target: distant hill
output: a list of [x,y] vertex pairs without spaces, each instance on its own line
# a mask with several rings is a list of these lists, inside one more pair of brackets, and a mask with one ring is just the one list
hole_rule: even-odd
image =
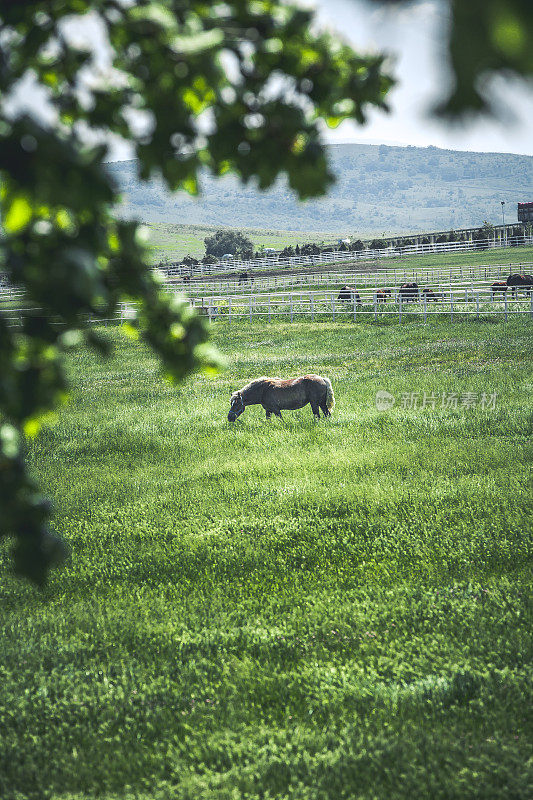
[[431,147],[426,148],[357,144],[339,144],[328,147],[337,182],[326,198],[299,203],[283,181],[264,194],[249,186],[242,186],[235,177],[227,176],[219,180],[206,175],[201,180],[202,193],[198,199],[181,192],[174,194],[167,192],[160,181],[142,183],[137,179],[136,163],[132,161],[110,163],[108,167],[123,193],[124,201],[118,210],[119,216],[134,216],[148,222],[158,222],[303,231],[316,230],[355,235],[387,234],[479,226],[486,220],[493,223],[501,222],[501,200],[505,201],[506,222],[516,221],[517,202],[533,200],[533,157],[520,155],[449,151]]

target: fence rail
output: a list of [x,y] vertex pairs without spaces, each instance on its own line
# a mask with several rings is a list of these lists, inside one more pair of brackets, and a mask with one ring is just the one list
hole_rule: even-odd
[[[494,293],[486,283],[508,274],[509,265],[484,266],[479,265],[475,267],[451,268],[445,271],[447,282],[441,282],[444,270],[422,270],[394,276],[395,284],[392,280],[375,283],[376,278],[382,278],[381,273],[367,274],[334,273],[336,287],[315,288],[311,285],[286,291],[273,292],[264,287],[264,291],[253,290],[212,292],[213,286],[209,286],[210,291],[197,294],[190,289],[189,302],[213,321],[230,323],[242,320],[292,320],[296,318],[316,320],[334,319],[384,319],[397,316],[400,323],[407,316],[423,316],[424,320],[436,315],[449,315],[450,319],[463,315],[502,315],[506,320],[511,315],[524,315],[533,319],[533,292],[527,286]],[[0,314],[10,325],[21,325],[24,317],[41,311],[25,302],[21,291],[5,290],[0,293]],[[134,303],[125,303],[120,305],[115,315],[106,320],[96,319],[90,321],[96,324],[118,324],[136,319],[136,307]],[[431,281],[432,297],[418,292],[412,297],[407,297],[400,289],[404,277],[421,283],[423,275]],[[338,299],[339,284],[349,280],[355,290],[349,302]],[[391,290],[390,297],[385,299],[377,293],[387,283]],[[168,288],[176,292],[176,284],[170,284]],[[531,269],[532,263],[519,265]]]
[[[339,320],[382,319],[395,316],[400,323],[407,317],[420,316],[427,322],[428,317],[447,315],[451,320],[464,316],[503,316],[506,320],[511,316],[521,315],[533,320],[533,297],[496,300],[491,297],[489,293],[475,292],[466,299],[463,294],[451,293],[437,301],[419,300],[409,302],[400,298],[388,303],[379,303],[376,298],[361,303],[340,301],[335,293],[311,292],[305,294],[289,295],[256,295],[205,299],[203,304],[191,300],[191,305],[215,323],[260,320],[264,321],[306,319],[313,321]],[[89,323],[97,325],[115,325],[133,321],[136,317],[136,304],[120,304],[114,316],[105,319],[99,318],[89,319]],[[17,308],[2,313],[6,323],[15,326],[22,325],[24,317],[40,310],[36,308]]]
[[533,295],[524,294],[513,297],[496,298],[490,292],[479,290],[454,291],[450,289],[434,301],[422,295],[413,300],[398,293],[387,302],[381,302],[376,292],[361,298],[361,303],[354,297],[349,301],[340,300],[335,292],[308,292],[228,296],[220,297],[212,296],[201,301],[192,299],[191,304],[214,321],[231,323],[240,320],[251,320],[261,318],[265,320],[307,318],[312,320],[372,318],[376,320],[390,316],[397,316],[400,323],[407,316],[422,316],[425,322],[429,316],[449,315],[450,319],[463,315],[503,315],[507,321],[510,315],[521,314],[533,320]]
[[257,271],[273,269],[327,265],[331,263],[348,262],[357,263],[382,259],[441,253],[458,253],[470,251],[479,251],[507,247],[511,244],[515,246],[533,245],[533,236],[524,235],[507,239],[495,237],[487,240],[475,240],[402,246],[391,246],[381,249],[367,249],[360,251],[351,251],[333,250],[312,255],[300,255],[281,258],[277,255],[254,259],[244,260],[235,259],[209,264],[200,263],[193,268],[183,264],[162,264],[160,268],[170,277],[190,275],[194,272],[204,275],[214,275],[221,272],[244,271]]
[[[238,280],[230,279],[203,281],[194,279],[187,283],[171,280],[162,284],[166,290],[174,292],[178,289],[192,297],[197,297],[210,294],[236,294],[242,291],[249,294],[252,289],[254,293],[275,290],[294,290],[347,284],[359,291],[373,290],[396,287],[406,282],[415,282],[435,288],[453,283],[465,286],[487,281],[501,280],[514,273],[522,274],[533,269],[533,261],[525,261],[520,263],[437,266],[430,265],[416,269],[385,269],[373,272],[349,271],[333,271],[286,275],[261,276],[254,279],[253,284],[249,282],[239,284]],[[22,300],[25,295],[22,291],[5,284],[0,287],[0,302]]]
[[395,269],[364,273],[356,271],[346,272],[320,272],[309,274],[286,276],[270,276],[254,278],[253,285],[249,282],[239,284],[237,280],[211,281],[207,282],[195,281],[186,284],[167,282],[164,286],[169,290],[174,290],[178,287],[191,296],[198,296],[210,294],[235,294],[241,291],[249,293],[253,288],[253,293],[275,290],[295,290],[306,288],[347,284],[359,291],[369,289],[390,288],[412,281],[433,287],[441,287],[452,282],[464,285],[475,284],[485,281],[501,280],[513,273],[522,273],[533,269],[533,262],[524,262],[517,264],[512,264],[435,267],[428,266],[423,268],[407,270]]

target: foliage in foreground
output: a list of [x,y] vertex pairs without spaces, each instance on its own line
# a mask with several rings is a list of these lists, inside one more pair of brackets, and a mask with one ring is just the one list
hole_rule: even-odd
[[[58,505],[57,525],[73,550],[72,564],[45,589],[45,607],[30,588],[10,578],[3,563],[0,686],[0,796],[39,800],[43,797],[154,800],[218,800],[238,797],[300,800],[400,798],[431,800],[525,800],[531,796],[532,727],[531,576],[532,542],[528,485],[531,461],[530,322],[501,323],[368,324],[259,325],[214,329],[214,342],[230,356],[229,370],[216,378],[193,376],[180,394],[159,380],[156,359],[117,337],[117,360],[102,365],[86,350],[70,361],[69,376],[77,389],[60,420],[30,446],[32,473],[50,485]],[[239,425],[226,423],[230,391],[261,374],[295,375],[314,370],[331,378],[337,399],[334,417],[315,426],[308,408],[285,415],[285,423],[266,423],[261,409],[247,409]],[[459,409],[402,408],[402,394],[458,393]],[[376,411],[376,390],[386,389],[398,399],[391,412]],[[478,401],[483,392],[496,393],[495,409],[482,410]],[[460,407],[463,393],[478,395],[477,407]]]
[[[282,173],[300,198],[322,194],[333,179],[319,138],[318,119],[335,124],[348,117],[364,122],[366,105],[382,106],[391,81],[382,72],[382,57],[362,58],[328,34],[314,32],[312,12],[273,0],[265,3],[238,0],[217,4],[178,1],[123,3],[112,0],[54,0],[50,2],[3,3],[0,9],[0,197],[4,234],[1,244],[0,266],[36,309],[16,332],[0,318],[0,536],[15,536],[15,571],[43,584],[50,564],[65,555],[61,543],[49,530],[50,508],[28,476],[24,458],[24,436],[35,436],[43,416],[63,400],[68,390],[63,368],[63,352],[81,339],[102,352],[107,346],[88,329],[88,319],[112,317],[121,298],[140,302],[139,324],[144,338],[161,358],[164,372],[178,381],[196,367],[214,362],[213,355],[204,348],[206,327],[187,307],[162,293],[156,278],[148,269],[137,225],[113,220],[110,210],[120,199],[104,166],[107,146],[84,147],[88,132],[98,139],[113,134],[132,142],[142,179],[160,174],[167,187],[196,193],[200,167],[217,176],[230,172],[266,188]],[[97,18],[113,56],[113,70],[104,78],[93,64],[95,53],[77,45],[71,27],[90,11]],[[18,83],[30,77],[47,100],[52,121],[46,129],[28,116],[18,116],[8,102]],[[278,94],[265,90],[274,69],[281,81]],[[150,119],[149,127],[140,131],[138,114]],[[206,135],[205,116],[210,115],[211,129]]]
[[[533,75],[533,6],[530,0],[468,0],[445,0],[440,9],[443,18],[448,14],[446,49],[452,78],[446,96],[440,103],[437,112],[452,118],[480,113],[502,114],[502,102],[495,92],[491,79],[496,75],[510,75],[528,81]],[[408,5],[412,0],[373,0],[380,5]]]

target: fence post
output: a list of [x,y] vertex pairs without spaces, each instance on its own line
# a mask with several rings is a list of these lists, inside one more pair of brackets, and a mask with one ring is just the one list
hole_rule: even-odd
[[504,313],[505,321],[507,321],[508,317],[508,304],[507,295],[505,291],[504,298]]
[[293,297],[291,293],[290,298],[290,318],[291,324],[293,321]]
[[377,294],[378,293],[374,292],[374,320],[377,321]]
[[402,319],[402,294],[399,294],[399,323],[401,323]]
[[477,292],[476,299],[476,314],[478,321],[479,319],[479,292]]
[[450,318],[452,322],[453,320],[453,297],[451,287],[450,289]]
[[249,317],[250,321],[252,321],[253,305],[252,293],[251,295],[250,293],[249,304]]
[[314,321],[314,301],[313,294],[311,291],[310,295],[311,313],[311,317],[313,323]]
[[427,321],[427,296],[424,292],[423,298],[424,316],[424,323],[428,322]]
[[228,321],[231,325],[231,311],[232,299],[230,295],[228,298]]
[[353,316],[354,322],[356,321],[357,307],[357,305],[355,293],[352,294],[353,310]]
[[333,323],[335,320],[335,298],[334,294],[331,295],[332,305],[332,315]]
[[268,321],[270,324],[271,320],[271,297],[269,293],[268,302]]
[[533,319],[533,292],[530,296],[530,315]]

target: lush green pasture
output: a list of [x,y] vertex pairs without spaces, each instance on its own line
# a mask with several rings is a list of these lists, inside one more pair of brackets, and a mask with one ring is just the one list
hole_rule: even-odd
[[[212,226],[188,225],[165,223],[146,223],[150,236],[149,242],[151,253],[151,262],[156,263],[162,260],[180,260],[188,254],[200,259],[205,253],[205,238],[212,235],[218,229]],[[303,244],[308,241],[319,242],[323,240],[337,241],[333,233],[323,234],[315,232],[248,229],[241,229],[251,240],[257,249],[262,246],[279,250],[289,245]]]
[[431,266],[445,270],[450,267],[477,265],[527,264],[533,262],[533,246],[521,246],[519,247],[506,247],[483,250],[475,250],[452,253],[431,253],[382,259],[381,266],[390,269],[425,269]]
[[[4,800],[98,798],[186,799],[423,798],[530,798],[532,793],[531,515],[532,323],[522,319],[505,322],[374,324],[248,324],[213,327],[215,340],[228,357],[228,368],[220,377],[195,376],[180,393],[160,380],[155,360],[116,331],[116,358],[105,363],[82,351],[69,362],[75,390],[59,421],[31,445],[29,455],[36,477],[51,489],[57,508],[56,525],[72,546],[71,564],[53,577],[44,595],[12,579],[1,566],[0,797]],[[226,422],[230,392],[257,375],[293,375],[316,371],[331,378],[337,402],[333,417],[313,424],[309,407],[268,424],[260,407],[251,408],[233,425]],[[397,399],[391,411],[376,410],[376,391],[387,390]],[[441,408],[443,396],[457,395],[458,407]]]
[[[399,278],[403,271],[408,278],[418,270],[423,276],[427,270],[441,270],[443,279],[450,268],[464,267],[465,276],[470,274],[470,266],[486,266],[494,270],[494,266],[502,266],[502,273],[507,275],[509,271],[503,268],[513,265],[517,271],[529,273],[533,259],[533,247],[526,246],[522,247],[490,249],[485,251],[477,250],[458,253],[436,253],[412,254],[401,256],[393,256],[370,260],[357,259],[353,261],[319,262],[303,271],[307,273],[330,271],[341,272],[372,272],[383,271],[396,272]],[[284,264],[279,267],[279,273],[294,272],[297,268]],[[216,281],[227,273],[218,272],[210,276],[202,276],[206,280]],[[236,271],[235,264],[227,274],[234,278]],[[271,276],[274,268],[270,268],[266,272]],[[259,275],[263,271],[258,268]]]

